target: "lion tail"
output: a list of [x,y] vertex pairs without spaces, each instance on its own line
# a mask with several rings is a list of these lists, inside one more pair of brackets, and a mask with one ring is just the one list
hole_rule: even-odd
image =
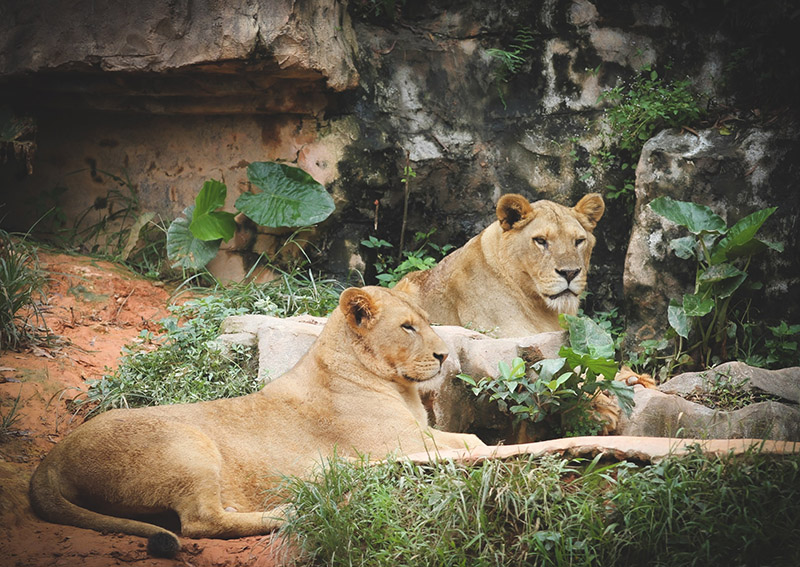
[[147,550],[150,556],[172,558],[181,548],[180,542],[176,534],[159,526],[140,521],[102,514],[77,505],[68,499],[59,488],[57,480],[58,473],[50,468],[45,460],[35,471],[31,479],[29,489],[29,499],[34,512],[41,518],[47,521],[100,531],[119,532],[148,538]]

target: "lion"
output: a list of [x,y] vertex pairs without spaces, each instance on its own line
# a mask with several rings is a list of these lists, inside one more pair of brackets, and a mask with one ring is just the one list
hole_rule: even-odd
[[[181,547],[177,534],[147,520],[172,513],[180,522],[180,534],[189,537],[231,538],[269,533],[283,523],[280,492],[275,490],[285,476],[308,478],[316,467],[335,455],[347,458],[384,458],[388,455],[485,446],[475,435],[440,431],[427,426],[427,416],[416,388],[437,375],[449,353],[446,344],[429,326],[425,312],[404,294],[377,287],[345,289],[316,342],[292,369],[251,395],[205,402],[109,411],[84,423],[54,447],[35,470],[30,483],[30,499],[34,510],[44,520],[102,531],[121,532],[148,538],[148,551],[155,556],[173,557]],[[265,501],[264,491],[272,489],[272,496]]]
[[[522,195],[508,193],[499,199],[496,208],[496,221],[430,269],[409,273],[394,287],[414,297],[429,316],[432,323],[468,327],[500,337],[517,337],[552,331],[562,331],[558,314],[577,314],[580,297],[586,288],[591,256],[596,240],[593,232],[606,210],[601,194],[590,193],[582,197],[572,209],[545,199],[531,203]],[[619,410],[618,405],[603,394],[598,394],[594,406],[604,434],[613,431],[618,424]],[[654,389],[655,383],[649,375],[635,373],[625,366],[616,377],[629,385],[638,384]]]
[[561,330],[558,313],[577,314],[580,296],[586,287],[591,255],[595,242],[593,231],[606,209],[602,196],[596,193],[585,194],[572,209],[545,199],[531,203],[519,194],[507,194],[501,197],[496,206],[497,220],[461,247],[447,256],[433,268],[408,274],[394,287],[413,296],[428,313],[432,323],[461,326],[490,332],[499,337],[516,337]]

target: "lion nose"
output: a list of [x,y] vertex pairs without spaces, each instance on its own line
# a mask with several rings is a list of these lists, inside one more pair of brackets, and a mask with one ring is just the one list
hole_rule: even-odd
[[580,273],[580,269],[574,269],[572,270],[557,270],[555,271],[565,279],[568,284]]
[[440,365],[444,363],[448,356],[448,352],[436,352],[432,355],[440,362]]

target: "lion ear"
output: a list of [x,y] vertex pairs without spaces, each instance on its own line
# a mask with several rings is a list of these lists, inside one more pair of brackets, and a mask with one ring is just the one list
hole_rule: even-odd
[[529,217],[533,210],[527,199],[521,195],[517,194],[507,194],[502,196],[498,202],[496,209],[496,213],[502,229],[505,231],[509,230],[520,221]]
[[583,216],[587,219],[588,223],[587,230],[593,230],[603,215],[605,210],[604,200],[601,195],[597,193],[590,193],[581,198],[575,206],[574,209],[577,213]]
[[378,304],[372,296],[365,290],[358,288],[348,288],[341,294],[339,304],[340,308],[343,312],[350,327],[359,332],[371,328],[377,318],[379,310]]

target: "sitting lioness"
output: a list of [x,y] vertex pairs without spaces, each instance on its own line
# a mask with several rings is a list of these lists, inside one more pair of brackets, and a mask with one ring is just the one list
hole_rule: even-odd
[[508,194],[501,197],[496,208],[497,220],[431,269],[410,273],[397,284],[396,288],[412,295],[428,313],[432,323],[463,326],[492,333],[499,337],[516,337],[561,330],[558,319],[559,313],[574,314],[578,311],[580,295],[585,290],[592,251],[595,244],[594,229],[606,209],[600,194],[586,194],[572,209],[544,199],[531,203],[522,195]]
[[443,432],[429,428],[416,385],[436,376],[449,353],[445,343],[432,330],[423,311],[401,294],[381,288],[349,288],[342,293],[339,304],[310,350],[291,370],[256,393],[236,398],[189,404],[109,411],[81,425],[51,450],[31,477],[30,497],[33,508],[44,520],[103,531],[120,532],[148,537],[148,549],[153,555],[172,556],[181,548],[175,533],[137,518],[174,512],[179,520],[181,534],[191,537],[236,537],[267,533],[282,524],[278,498],[265,502],[264,490],[276,487],[284,475],[306,477],[317,464],[336,454],[345,457],[368,455],[383,457],[390,453],[411,453],[448,448],[471,448],[484,445],[475,435]]
[[[410,273],[394,287],[411,295],[427,312],[432,323],[468,327],[500,337],[520,337],[548,331],[560,331],[559,313],[577,314],[580,296],[586,287],[591,255],[595,242],[593,231],[606,209],[601,194],[591,193],[582,197],[572,209],[545,199],[531,203],[519,194],[502,195],[496,206],[497,220],[431,269]],[[619,412],[617,404],[602,394],[597,394],[594,405],[598,419],[604,423],[602,433],[609,433],[617,427]],[[617,376],[617,380],[652,388],[656,385],[649,375],[634,373],[626,366]]]

